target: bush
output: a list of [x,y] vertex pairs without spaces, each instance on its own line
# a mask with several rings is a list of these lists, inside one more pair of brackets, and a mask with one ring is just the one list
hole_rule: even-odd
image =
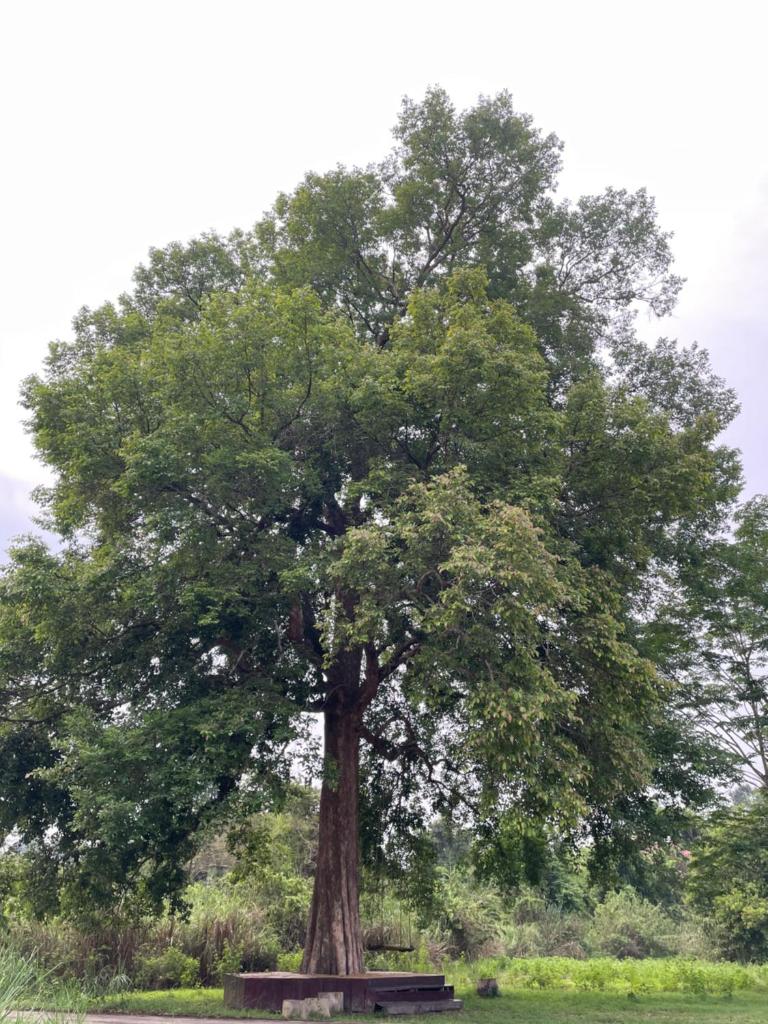
[[185,954],[177,947],[170,947],[158,955],[139,959],[134,972],[134,980],[139,989],[148,989],[189,988],[199,984],[199,963],[196,958]]
[[277,969],[284,972],[300,972],[303,959],[303,951],[299,950],[278,954],[277,963]]
[[437,873],[435,905],[437,912],[434,926],[445,938],[448,952],[454,956],[464,955],[471,958],[498,951],[498,942],[504,918],[504,908],[501,896],[495,886],[478,883],[469,872],[461,869],[450,869],[440,868]]
[[713,916],[721,952],[725,957],[743,962],[768,960],[768,900],[755,883],[750,883],[735,888],[715,898]]
[[585,931],[587,926],[587,917],[571,912],[564,912],[560,907],[546,901],[535,892],[522,892],[510,907],[511,923],[504,928],[503,935],[504,952],[510,956],[562,956],[583,959],[586,955]]
[[228,876],[210,885],[197,884],[189,888],[188,894],[192,907],[188,921],[180,923],[175,930],[174,942],[186,953],[195,957],[200,963],[200,977],[204,984],[219,982],[222,972],[222,963],[226,968],[223,973],[244,969],[256,971],[275,969],[281,943],[269,921],[269,914],[252,890],[249,882],[233,882]]
[[237,973],[241,971],[246,954],[244,944],[233,945],[226,939],[221,954],[214,960],[213,978],[218,985],[222,985],[224,976],[227,974]]
[[640,897],[631,889],[626,888],[617,893],[609,893],[602,904],[596,907],[591,925],[586,934],[591,951],[621,958],[666,957],[676,952],[677,925],[661,908]]
[[[126,977],[131,974],[136,956],[163,948],[152,944],[150,937],[156,929],[147,924],[122,923],[117,921],[110,927],[98,929],[82,929],[71,923],[53,919],[45,923],[25,919],[14,922],[8,933],[8,940],[20,954],[34,959],[46,971],[58,978],[76,979],[82,985],[95,992],[111,990],[124,985]],[[163,947],[168,944],[164,938]]]

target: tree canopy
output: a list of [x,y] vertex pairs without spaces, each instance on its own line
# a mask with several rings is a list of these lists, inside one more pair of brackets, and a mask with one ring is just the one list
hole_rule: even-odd
[[0,829],[17,829],[40,858],[40,896],[56,893],[65,907],[108,904],[133,891],[151,906],[177,893],[197,837],[214,822],[237,820],[283,788],[309,713],[324,715],[325,741],[318,872],[305,967],[344,971],[358,969],[357,832],[370,851],[418,830],[435,809],[472,822],[493,867],[522,841],[591,827],[603,836],[642,808],[705,786],[693,741],[667,710],[676,695],[641,647],[659,567],[685,564],[710,541],[738,488],[738,462],[715,438],[736,410],[733,397],[711,373],[704,357],[663,341],[649,350],[632,337],[632,314],[638,302],[665,313],[680,287],[649,196],[615,190],[568,205],[552,197],[561,145],[515,111],[506,93],[459,114],[439,89],[421,101],[403,103],[393,154],[378,166],[310,175],[250,231],[154,250],[122,300],[76,316],[73,341],[52,344],[44,373],[25,382],[24,399],[36,448],[57,479],[41,497],[58,549],[30,539],[15,546],[0,592]]

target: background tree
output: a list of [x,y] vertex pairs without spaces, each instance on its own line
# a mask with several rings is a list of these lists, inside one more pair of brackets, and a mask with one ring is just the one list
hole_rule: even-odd
[[[155,250],[121,304],[79,314],[72,343],[52,345],[45,372],[24,387],[33,438],[57,481],[42,497],[62,547],[53,553],[34,540],[17,546],[3,580],[0,611],[2,826],[19,830],[65,909],[106,905],[131,893],[141,908],[178,893],[195,840],[214,820],[234,822],[284,789],[308,712],[324,716],[324,745],[317,867],[304,964],[308,971],[355,972],[363,967],[358,905],[358,836],[369,851],[420,829],[433,811],[460,813],[479,837],[488,870],[503,868],[505,851],[585,828],[602,833],[655,790],[675,806],[690,789],[691,748],[670,732],[667,685],[637,648],[639,607],[660,566],[677,564],[704,548],[738,485],[733,455],[713,442],[733,411],[733,399],[700,361],[693,387],[688,356],[669,346],[652,358],[632,344],[629,309],[638,299],[663,312],[679,287],[648,197],[615,192],[568,207],[551,199],[560,146],[538,134],[505,94],[458,115],[440,90],[419,103],[405,102],[391,158],[377,167],[310,177],[251,233]],[[598,349],[605,342],[616,352],[610,372]]]
[[765,842],[768,831],[768,802],[762,790],[752,801],[716,814],[710,822],[702,841],[695,850],[688,876],[688,891],[692,904],[712,919],[721,953],[728,958],[746,961],[764,961],[768,955],[768,847]]
[[768,790],[768,498],[760,495],[744,504],[736,513],[733,539],[719,544],[697,577],[700,582],[694,593],[693,609],[702,627],[704,638],[704,649],[699,676],[707,701],[703,701],[699,721],[722,742],[742,766],[747,780]]
[[719,537],[710,547],[705,558],[697,558],[685,565],[658,617],[655,628],[667,637],[671,654],[670,671],[679,678],[687,710],[697,730],[725,751],[741,783],[768,788],[768,498],[755,496],[735,512],[732,535]]

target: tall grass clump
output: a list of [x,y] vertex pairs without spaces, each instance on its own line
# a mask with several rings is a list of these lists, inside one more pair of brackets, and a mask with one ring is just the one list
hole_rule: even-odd
[[20,1002],[34,993],[38,986],[39,976],[37,966],[31,957],[26,957],[21,955],[11,947],[7,945],[0,945],[0,1020],[6,1020],[13,1010],[17,1008]]

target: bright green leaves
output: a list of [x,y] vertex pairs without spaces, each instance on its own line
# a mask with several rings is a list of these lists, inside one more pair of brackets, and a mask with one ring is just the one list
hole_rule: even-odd
[[574,824],[592,794],[608,802],[627,785],[642,786],[650,769],[642,726],[664,695],[653,669],[627,644],[606,576],[582,569],[573,558],[556,557],[548,547],[546,535],[521,507],[479,500],[463,467],[424,483],[412,485],[378,525],[350,530],[330,571],[337,588],[355,592],[358,602],[353,623],[333,606],[325,623],[330,650],[373,642],[384,663],[406,648],[412,652],[401,682],[409,714],[427,745],[436,744],[456,777],[471,778],[487,814],[510,800]]
[[[388,510],[385,518],[375,525],[351,529],[328,571],[337,587],[354,591],[359,597],[354,620],[340,633],[341,625],[333,627],[337,643],[360,643],[373,639],[385,651],[389,639],[396,645],[403,637],[389,637],[393,626],[386,624],[390,613],[405,615],[413,634],[439,637],[447,643],[449,635],[463,633],[466,618],[497,625],[505,616],[512,628],[516,608],[525,619],[550,606],[559,594],[553,564],[528,516],[521,509],[496,503],[486,506],[474,496],[467,470],[461,468],[435,478],[431,483],[412,485]],[[504,594],[513,601],[505,611],[499,602]]]
[[[434,715],[451,702],[460,725],[451,744],[453,760],[464,765],[495,803],[502,792],[524,785],[536,789],[542,761],[565,753],[557,729],[573,710],[574,699],[551,674],[541,653],[550,631],[560,621],[567,594],[559,576],[558,562],[547,550],[540,533],[522,509],[496,502],[484,508],[463,489],[461,473],[421,489],[406,522],[406,532],[415,547],[425,535],[433,552],[436,542],[445,544],[448,525],[459,530],[440,562],[429,556],[423,564],[422,580],[431,571],[432,577],[421,625],[426,638],[412,664],[413,672],[408,684]],[[569,784],[564,778],[557,790],[572,789],[574,764]]]
[[475,485],[488,495],[503,494],[506,499],[539,504],[553,493],[560,468],[558,437],[560,418],[546,401],[547,373],[533,336],[506,302],[489,303],[485,295],[485,277],[479,270],[455,274],[444,291],[433,290],[414,293],[406,316],[393,330],[390,345],[383,352],[368,352],[364,373],[352,390],[351,402],[357,424],[375,444],[369,487],[375,493],[397,493],[413,479],[425,479],[465,464]]

